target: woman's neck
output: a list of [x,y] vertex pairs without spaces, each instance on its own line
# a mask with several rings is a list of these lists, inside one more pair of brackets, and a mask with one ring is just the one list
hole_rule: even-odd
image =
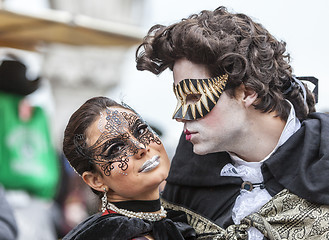
[[146,201],[150,201],[159,199],[160,195],[160,191],[158,186],[155,190],[147,192],[142,193],[136,196],[123,196],[118,194],[114,192],[109,192],[108,195],[108,201],[111,202],[116,202],[131,201],[135,200]]
[[133,200],[117,202],[112,202],[112,204],[121,209],[125,209],[130,211],[139,212],[157,212],[161,210],[161,205],[159,197],[158,199],[154,200]]

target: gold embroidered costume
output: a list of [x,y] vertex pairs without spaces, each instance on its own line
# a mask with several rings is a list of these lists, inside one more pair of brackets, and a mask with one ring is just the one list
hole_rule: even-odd
[[320,240],[329,239],[329,206],[316,204],[311,203],[284,189],[275,196],[257,212],[244,218],[239,225],[230,225],[226,230],[220,227],[211,221],[183,207],[172,204],[162,199],[163,207],[186,212],[188,218],[188,222],[196,231],[198,235],[198,239],[228,240],[247,240],[248,236],[247,231],[249,227],[255,227],[267,238],[271,240],[295,240],[299,239]]

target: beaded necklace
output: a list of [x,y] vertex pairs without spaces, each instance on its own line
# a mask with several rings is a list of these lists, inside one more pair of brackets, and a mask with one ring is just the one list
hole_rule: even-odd
[[128,217],[133,217],[145,220],[152,221],[158,221],[166,217],[166,213],[167,213],[161,205],[160,213],[142,212],[138,212],[130,211],[125,209],[121,209],[117,207],[113,204],[109,202],[108,201],[107,208],[115,212]]

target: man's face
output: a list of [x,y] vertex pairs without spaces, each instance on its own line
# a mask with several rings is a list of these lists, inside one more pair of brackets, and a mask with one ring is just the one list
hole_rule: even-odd
[[[232,98],[225,93],[224,91],[219,98],[212,110],[203,117],[195,120],[177,119],[176,120],[184,123],[184,131],[186,135],[186,139],[190,141],[194,146],[193,151],[197,154],[203,155],[214,152],[223,151],[230,151],[234,152],[237,146],[239,138],[243,135],[245,127],[244,126],[244,121],[246,117],[242,102],[236,98]],[[183,79],[202,79],[211,78],[210,74],[205,65],[199,64],[195,64],[185,59],[176,60],[173,70],[174,80],[174,85],[177,86]],[[192,104],[194,102],[199,101],[200,96],[191,94],[187,100]]]

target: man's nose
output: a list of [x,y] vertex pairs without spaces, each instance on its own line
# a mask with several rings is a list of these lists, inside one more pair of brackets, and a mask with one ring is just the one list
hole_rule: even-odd
[[174,119],[178,122],[184,123],[186,120],[179,118]]
[[181,118],[175,118],[176,121],[181,123],[185,123],[190,121],[194,121],[193,120],[189,120]]

